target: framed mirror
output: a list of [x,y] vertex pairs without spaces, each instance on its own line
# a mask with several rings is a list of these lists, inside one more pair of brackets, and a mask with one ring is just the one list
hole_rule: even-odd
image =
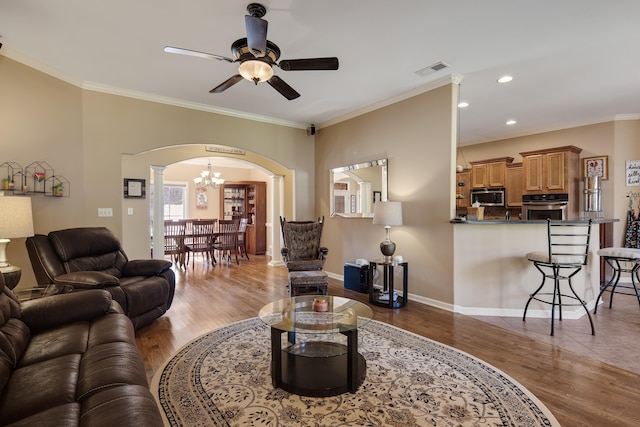
[[373,218],[374,202],[387,200],[387,158],[372,161],[330,169],[330,208],[331,216],[335,215],[350,218]]

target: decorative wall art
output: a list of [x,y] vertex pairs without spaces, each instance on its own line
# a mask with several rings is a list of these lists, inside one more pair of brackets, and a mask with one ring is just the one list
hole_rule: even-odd
[[140,198],[144,199],[146,196],[146,179],[132,179],[124,178],[124,198]]
[[208,207],[208,198],[207,191],[206,187],[197,187],[196,190],[196,208],[199,209],[207,209]]
[[608,156],[605,155],[601,156],[596,156],[583,159],[583,177],[594,176],[601,176],[603,180],[608,180]]
[[640,186],[640,160],[626,160],[626,186]]

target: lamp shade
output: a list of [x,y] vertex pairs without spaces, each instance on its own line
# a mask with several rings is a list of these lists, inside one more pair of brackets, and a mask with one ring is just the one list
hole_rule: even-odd
[[401,202],[393,201],[379,201],[374,204],[373,224],[393,226],[402,225],[402,206]]
[[0,198],[0,239],[6,239],[28,237],[33,236],[34,232],[32,211],[31,198],[18,196],[4,196]]

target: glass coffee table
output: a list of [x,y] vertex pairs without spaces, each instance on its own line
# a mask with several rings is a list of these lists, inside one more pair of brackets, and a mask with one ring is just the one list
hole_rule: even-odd
[[[266,305],[259,311],[259,318],[271,328],[271,373],[273,386],[298,395],[320,397],[332,396],[348,392],[355,392],[365,378],[366,362],[363,356],[358,353],[358,330],[369,322],[373,315],[371,308],[362,303],[342,297],[308,295],[288,298],[276,301]],[[283,335],[287,335],[283,344]]]

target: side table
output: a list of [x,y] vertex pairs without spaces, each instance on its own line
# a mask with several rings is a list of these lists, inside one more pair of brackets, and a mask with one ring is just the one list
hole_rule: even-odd
[[[370,261],[370,266],[372,271],[377,268],[378,264],[382,266],[383,274],[383,287],[382,291],[374,289],[374,285],[369,287],[369,301],[376,305],[389,308],[399,308],[407,305],[408,299],[408,262],[404,261],[402,262],[392,261],[388,262],[383,260],[377,260],[375,261]],[[394,268],[397,266],[402,267],[403,273],[402,296],[399,295],[394,299]]]

